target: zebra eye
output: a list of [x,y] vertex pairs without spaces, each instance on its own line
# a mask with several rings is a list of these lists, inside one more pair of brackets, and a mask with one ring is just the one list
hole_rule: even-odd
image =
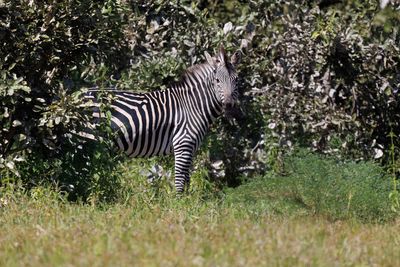
[[221,79],[216,78],[216,82],[218,82],[219,84],[220,80]]

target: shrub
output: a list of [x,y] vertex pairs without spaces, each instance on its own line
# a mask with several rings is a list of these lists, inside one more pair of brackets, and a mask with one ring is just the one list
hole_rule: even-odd
[[398,136],[400,131],[398,114],[399,64],[399,34],[396,26],[399,21],[398,5],[393,3],[380,10],[377,1],[253,1],[246,3],[238,0],[194,3],[187,1],[114,1],[92,2],[75,0],[52,3],[29,1],[1,1],[0,6],[0,76],[0,121],[0,166],[2,175],[11,170],[18,174],[18,162],[25,159],[24,167],[38,165],[33,159],[41,158],[43,173],[27,180],[45,180],[70,181],[70,177],[78,176],[83,181],[91,181],[92,172],[78,174],[74,153],[86,161],[94,158],[95,149],[77,149],[78,143],[68,132],[80,127],[86,115],[78,108],[80,88],[94,86],[139,91],[162,89],[180,77],[176,75],[190,65],[202,61],[204,51],[211,51],[222,43],[230,53],[239,48],[247,55],[239,68],[241,98],[240,110],[233,114],[235,119],[222,118],[213,129],[200,153],[203,160],[199,165],[210,166],[209,178],[234,187],[253,174],[261,173],[269,168],[282,169],[281,152],[298,144],[323,152],[359,158],[381,158],[390,143],[386,135],[392,130]]
[[391,217],[395,214],[391,211],[388,195],[390,191],[390,182],[387,178],[384,170],[377,165],[369,162],[362,162],[358,163],[350,162],[341,162],[331,158],[325,159],[315,155],[304,152],[288,159],[287,164],[289,175],[291,181],[286,181],[290,186],[294,197],[298,199],[314,212],[327,215],[334,219],[355,218],[362,221],[384,221]]
[[299,216],[308,216],[313,215],[326,217],[331,220],[352,219],[363,222],[386,222],[396,218],[397,213],[392,210],[390,200],[388,196],[391,189],[390,181],[383,168],[372,162],[368,162],[340,161],[333,157],[323,156],[301,150],[285,158],[285,174],[270,173],[263,177],[258,178],[234,190],[227,190],[226,205],[242,206],[243,213],[259,216],[266,213]]
[[[400,131],[398,115],[399,106],[398,91],[400,86],[399,65],[399,46],[400,41],[395,25],[400,21],[399,13],[394,10],[399,6],[388,6],[385,10],[380,10],[376,1],[336,1],[340,3],[322,8],[316,5],[307,6],[306,1],[294,2],[286,2],[277,8],[264,1],[254,5],[255,14],[252,21],[257,29],[252,43],[253,47],[248,53],[252,63],[247,67],[252,75],[247,76],[254,93],[260,95],[259,101],[271,135],[276,137],[277,145],[289,147],[296,143],[327,153],[333,153],[361,158],[380,158],[387,149],[390,142],[387,136],[392,128],[397,136]],[[281,16],[277,17],[277,10],[281,10]],[[265,9],[272,11],[265,14]]]
[[[5,167],[32,184],[54,181],[68,187],[73,179],[75,185],[82,183],[88,185],[93,174],[105,176],[102,171],[97,173],[102,166],[89,166],[94,170],[86,171],[79,170],[86,163],[90,165],[104,164],[104,160],[95,160],[101,150],[79,149],[79,143],[71,136],[70,131],[79,128],[85,116],[79,109],[80,100],[79,93],[72,93],[86,83],[85,76],[93,72],[102,73],[107,77],[125,66],[129,58],[125,56],[127,50],[123,32],[126,21],[123,11],[125,5],[120,1],[92,2],[78,1],[39,2],[35,1],[1,1],[0,6],[0,59],[1,78],[0,83],[0,118],[2,127],[0,127],[0,168]],[[17,161],[26,161],[18,166],[14,166]],[[2,169],[1,176],[6,175],[6,170]],[[95,183],[84,190],[88,191]]]

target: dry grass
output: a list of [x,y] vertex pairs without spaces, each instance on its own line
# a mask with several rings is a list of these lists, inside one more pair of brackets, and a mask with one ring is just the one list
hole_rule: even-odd
[[[271,174],[253,180],[237,188],[226,189],[224,194],[213,193],[200,183],[205,180],[194,175],[194,192],[188,196],[177,199],[168,190],[168,182],[151,188],[143,177],[141,181],[136,171],[127,168],[124,188],[115,204],[72,204],[47,187],[38,187],[28,192],[10,187],[0,187],[0,266],[313,266],[400,266],[400,217],[390,210],[389,191],[382,168],[370,163],[353,163],[339,164],[334,161],[309,155],[295,158],[287,163],[288,175],[282,176]],[[348,197],[352,193],[351,203]]]
[[65,203],[51,198],[38,200],[26,197],[18,197],[17,199],[4,201],[0,213],[0,266],[244,266],[400,266],[400,220],[385,224],[361,224],[353,221],[343,221],[331,222],[317,216],[279,216],[266,213],[256,218],[244,212],[235,212],[235,206],[226,207],[215,202],[197,202],[190,199],[172,200],[168,203],[154,202],[138,207],[139,202],[133,202],[102,207]]

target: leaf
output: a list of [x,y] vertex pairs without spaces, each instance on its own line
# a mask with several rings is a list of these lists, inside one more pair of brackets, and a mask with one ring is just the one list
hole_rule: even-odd
[[383,149],[375,148],[374,149],[374,159],[378,159],[382,158],[382,157],[384,154],[382,150]]
[[20,89],[28,93],[30,93],[31,92],[31,88],[29,86],[25,86],[23,85],[19,87]]
[[233,27],[233,26],[232,22],[229,22],[225,24],[223,30],[224,35],[225,35],[231,31]]
[[380,0],[380,8],[383,9],[385,8],[390,1],[391,0]]
[[5,166],[11,170],[13,171],[15,169],[15,165],[13,161],[10,161],[6,162]]
[[25,161],[25,159],[24,158],[20,156],[16,156],[14,159],[14,161],[19,162]]
[[8,69],[9,71],[13,69],[16,65],[16,62],[15,62],[11,64]]
[[22,123],[18,120],[14,120],[12,124],[12,127],[17,127],[22,125]]
[[188,40],[184,40],[184,44],[188,46],[189,47],[194,47],[195,46],[195,42],[194,44],[193,42]]

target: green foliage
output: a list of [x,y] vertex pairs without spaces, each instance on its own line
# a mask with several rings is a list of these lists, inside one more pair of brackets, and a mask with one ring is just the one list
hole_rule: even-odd
[[[238,70],[241,103],[238,111],[219,120],[202,147],[194,168],[204,170],[202,176],[221,185],[237,186],[244,181],[269,169],[283,171],[283,152],[297,145],[304,146],[323,152],[361,159],[381,158],[386,161],[390,145],[389,131],[399,136],[400,128],[398,89],[400,85],[399,57],[398,4],[389,4],[381,10],[376,1],[340,1],[336,5],[326,1],[236,1],[124,1],[75,1],[1,1],[0,7],[0,175],[6,178],[19,175],[31,184],[51,181],[61,187],[73,185],[75,190],[68,193],[75,198],[113,198],[107,188],[115,186],[122,181],[116,180],[117,164],[106,143],[95,149],[82,144],[69,133],[83,128],[87,110],[79,104],[81,88],[95,86],[137,91],[163,89],[176,80],[186,67],[203,61],[203,51],[213,52],[222,43],[230,53],[240,48],[245,56]],[[82,171],[87,164],[92,170]],[[398,140],[394,140],[394,146],[398,146]]]
[[11,171],[30,186],[49,182],[59,185],[60,189],[69,192],[71,198],[81,197],[85,199],[95,192],[102,197],[112,198],[106,191],[111,191],[116,182],[112,173],[114,167],[113,156],[105,151],[107,146],[103,144],[95,148],[89,148],[71,135],[72,131],[82,129],[86,120],[85,111],[81,104],[80,93],[75,91],[87,82],[86,77],[93,73],[97,74],[93,81],[101,85],[106,76],[109,80],[110,74],[127,65],[128,59],[125,55],[127,50],[123,32],[126,19],[124,15],[125,5],[120,1],[93,2],[75,1],[42,2],[32,1],[1,1],[0,6],[0,56],[1,60],[0,99],[1,106],[0,113],[0,177],[5,177]]
[[[169,179],[155,180],[160,185],[148,183],[148,167],[158,162],[139,159],[121,164],[123,174],[118,198],[112,204],[95,202],[91,205],[69,202],[64,194],[45,185],[27,191],[22,183],[10,183],[0,188],[0,232],[4,233],[0,245],[0,265],[38,265],[42,266],[75,265],[93,266],[108,263],[119,266],[129,265],[134,262],[140,265],[172,265],[176,266],[221,265],[281,266],[291,265],[310,266],[328,266],[333,262],[358,265],[398,266],[400,248],[396,245],[400,223],[398,214],[391,212],[387,194],[391,189],[383,169],[373,163],[340,162],[330,157],[323,157],[303,151],[286,160],[286,177],[271,173],[265,176],[260,176],[241,186],[207,194],[208,185],[204,185],[206,169],[197,169],[193,177],[193,193],[176,198]],[[165,160],[157,171],[167,178],[171,162]],[[357,257],[347,251],[362,251]]]
[[400,163],[398,157],[398,153],[394,144],[394,140],[398,137],[394,135],[393,131],[389,132],[389,136],[391,140],[390,151],[389,150],[390,161],[388,165],[388,172],[391,180],[392,188],[391,192],[389,194],[389,198],[391,202],[391,207],[394,212],[399,212],[400,206],[400,188],[399,183],[397,180],[397,175],[400,169]]
[[317,213],[325,213],[334,219],[340,219],[353,217],[362,221],[384,221],[393,218],[394,214],[390,209],[390,204],[387,198],[390,189],[390,185],[383,169],[376,165],[368,162],[362,163],[343,163],[332,160],[323,160],[319,157],[314,155],[300,155],[295,158],[288,161],[291,179],[297,180],[292,189],[293,194],[312,210]]
[[[132,159],[121,164],[118,169],[122,174],[120,178],[120,186],[115,195],[117,201],[125,203],[135,202],[137,206],[148,205],[151,203],[173,203],[176,199],[176,193],[173,173],[174,167],[173,159],[169,157],[160,158],[140,159]],[[214,184],[209,181],[208,169],[200,164],[197,164],[203,160],[197,157],[195,167],[191,176],[191,182],[190,191],[178,198],[185,199],[189,198],[201,201],[209,199],[214,199],[221,192]]]
[[[388,148],[390,142],[386,136],[389,132],[391,123],[396,134],[400,131],[399,124],[392,121],[399,121],[398,116],[399,60],[399,40],[398,28],[384,26],[391,21],[392,25],[400,19],[398,15],[384,15],[399,7],[389,5],[386,10],[380,11],[376,1],[348,1],[323,8],[299,1],[265,7],[267,0],[254,5],[254,16],[252,21],[256,28],[251,50],[248,55],[250,64],[246,67],[251,75],[246,76],[254,94],[262,96],[259,100],[268,125],[280,146],[291,147],[296,143],[325,152],[367,158],[382,156],[381,152]],[[333,137],[343,141],[340,148],[331,146]],[[280,12],[285,16],[276,16]]]
[[[21,158],[16,154],[6,156],[4,151],[13,149],[12,147],[16,150],[20,150],[24,148],[24,144],[28,137],[25,132],[16,133],[16,129],[21,127],[28,128],[27,124],[23,125],[20,119],[15,118],[14,114],[19,111],[18,109],[19,105],[24,105],[31,102],[32,99],[29,94],[31,90],[21,78],[17,78],[14,74],[10,77],[6,71],[1,70],[0,89],[0,105],[1,103],[0,118],[1,123],[0,134],[1,138],[0,143],[0,168],[6,168],[18,175],[18,171],[16,170],[14,162],[18,162]],[[13,147],[14,142],[18,143]]]
[[269,174],[262,178],[258,178],[227,193],[227,203],[231,205],[241,205],[243,210],[250,210],[254,216],[261,216],[266,213],[302,216],[314,214],[324,216],[331,220],[352,219],[363,222],[382,222],[391,221],[396,217],[396,213],[392,211],[388,195],[391,189],[390,181],[386,176],[385,170],[372,162],[363,162],[359,163],[338,161],[333,158],[319,156],[305,151],[296,153],[285,160],[285,167],[286,175]]

